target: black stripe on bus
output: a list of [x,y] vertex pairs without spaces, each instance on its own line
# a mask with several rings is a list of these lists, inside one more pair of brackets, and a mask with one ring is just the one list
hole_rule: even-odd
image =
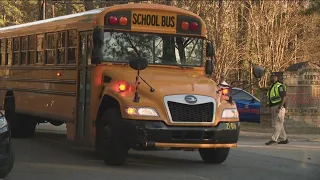
[[56,91],[54,90],[47,90],[35,89],[31,89],[27,88],[29,89],[17,88],[9,88],[11,89],[0,87],[0,90],[9,90],[23,92],[28,92],[42,94],[49,94],[56,95],[67,96],[71,96],[75,97],[76,95],[76,93],[74,92]]
[[0,70],[12,70],[10,69],[15,70],[76,70],[76,66],[44,66],[32,65],[24,66],[26,65],[23,65],[19,66],[0,66]]
[[24,78],[0,78],[1,79],[3,79],[9,81],[27,82],[36,82],[47,83],[64,84],[76,84],[76,80],[68,79],[40,79]]

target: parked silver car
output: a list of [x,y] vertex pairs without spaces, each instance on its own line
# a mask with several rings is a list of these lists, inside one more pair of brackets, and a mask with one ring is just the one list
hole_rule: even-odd
[[11,133],[9,125],[5,117],[4,113],[0,111],[0,179],[1,179],[7,176],[11,171],[13,167],[15,160],[15,156],[14,151],[12,147],[11,140]]

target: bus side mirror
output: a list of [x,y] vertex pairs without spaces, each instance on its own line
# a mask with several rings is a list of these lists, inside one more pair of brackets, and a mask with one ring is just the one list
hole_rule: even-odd
[[129,66],[133,69],[138,71],[146,69],[148,66],[148,60],[145,58],[135,57],[130,59],[129,60]]
[[214,50],[212,42],[207,42],[206,47],[206,57],[210,57],[214,56]]
[[260,78],[264,76],[265,70],[262,66],[255,66],[253,69],[253,73],[254,77],[259,79]]
[[150,92],[154,92],[155,91],[145,80],[140,77],[140,70],[143,70],[147,68],[148,66],[148,59],[139,57],[133,57],[129,59],[129,66],[133,69],[137,71],[137,73],[135,85],[135,93],[133,101],[134,102],[138,103],[140,101],[139,92],[138,94],[138,89],[139,83],[140,85],[139,79],[142,79],[150,88]]
[[207,59],[205,63],[205,74],[208,75],[212,75],[213,71],[213,61],[211,59]]
[[103,28],[97,26],[97,27],[94,28],[93,33],[93,45],[91,61],[92,64],[99,64],[103,58],[103,55],[102,48],[104,44],[104,32]]
[[206,47],[206,55],[207,59],[205,63],[205,73],[206,75],[210,75],[211,76],[213,72],[214,67],[213,66],[213,61],[214,51],[213,44],[210,40],[210,42],[207,42]]

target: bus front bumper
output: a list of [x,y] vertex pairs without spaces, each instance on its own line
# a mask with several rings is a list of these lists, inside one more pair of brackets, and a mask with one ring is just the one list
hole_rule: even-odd
[[180,149],[189,148],[195,149],[198,148],[228,148],[235,147],[238,140],[240,129],[240,122],[220,122],[217,126],[211,127],[172,126],[168,126],[161,121],[151,121],[129,120],[124,120],[126,138],[129,142],[131,146],[140,147],[147,147],[170,148],[182,148]]

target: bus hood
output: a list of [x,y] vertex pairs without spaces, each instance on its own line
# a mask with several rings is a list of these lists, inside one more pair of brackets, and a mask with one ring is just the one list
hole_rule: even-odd
[[[217,94],[217,84],[209,78],[205,77],[202,72],[197,71],[192,69],[187,70],[172,68],[149,67],[147,69],[140,71],[140,76],[149,84],[155,89],[155,92],[150,92],[150,88],[140,79],[140,84],[138,90],[140,95],[150,97],[154,95],[162,97],[167,95],[178,94],[195,94],[199,95],[210,96],[216,98]],[[133,92],[134,90],[137,71],[130,69],[127,67],[117,67],[112,69],[112,71],[106,70],[104,74],[109,76],[118,80],[122,80],[126,82],[131,85]]]

